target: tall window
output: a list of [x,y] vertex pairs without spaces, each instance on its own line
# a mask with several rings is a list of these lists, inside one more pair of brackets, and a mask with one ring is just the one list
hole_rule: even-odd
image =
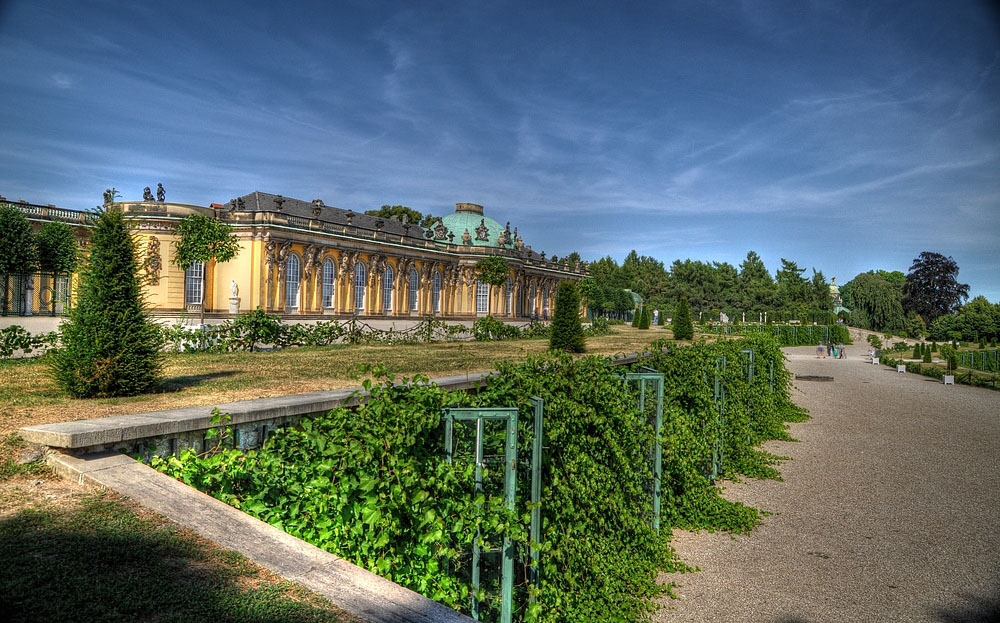
[[367,279],[366,268],[363,263],[359,262],[355,265],[354,284],[354,306],[356,311],[360,312],[364,311],[366,286]]
[[334,306],[335,280],[335,266],[332,260],[328,258],[323,262],[322,281],[322,307],[329,308]]
[[433,309],[435,313],[441,313],[441,285],[442,287],[440,271],[435,271],[433,275],[433,284],[432,297]]
[[529,304],[529,308],[528,312],[529,316],[534,316],[536,312],[536,299],[537,291],[536,286],[533,282],[530,289]]
[[409,311],[418,311],[418,300],[419,278],[418,273],[416,269],[411,268],[409,276]]
[[490,289],[489,286],[490,285],[477,280],[476,293],[476,314],[489,314],[489,293]]
[[286,264],[286,308],[299,308],[299,292],[301,275],[300,266],[300,261],[296,255],[291,254],[287,257]]
[[391,312],[393,300],[393,290],[394,272],[392,266],[387,264],[383,274],[383,308],[385,312]]
[[543,290],[543,298],[542,302],[543,308],[543,318],[547,319],[549,315],[549,288],[545,287]]
[[195,262],[189,267],[185,273],[185,305],[201,304],[202,300],[204,283],[204,264],[200,262]]
[[56,275],[54,281],[54,299],[55,309],[57,313],[61,313],[68,307],[70,302],[69,297],[69,275]]
[[505,290],[506,310],[505,310],[508,315],[511,315],[513,311],[513,281],[509,278],[508,278],[505,285]]

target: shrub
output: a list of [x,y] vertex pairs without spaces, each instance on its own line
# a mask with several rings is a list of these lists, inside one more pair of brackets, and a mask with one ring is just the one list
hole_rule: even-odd
[[922,356],[922,351],[920,342],[916,342],[912,355],[912,359],[920,359]]
[[931,348],[923,348],[922,351],[922,361],[926,363],[931,363],[932,361]]
[[641,309],[639,316],[638,325],[638,329],[649,329],[651,322],[651,311],[649,307],[644,305]]
[[688,340],[692,339],[694,335],[694,330],[691,316],[686,297],[681,297],[677,303],[672,321],[673,335],[674,339],[682,340],[680,339]]
[[135,241],[119,208],[109,208],[99,213],[90,240],[90,255],[81,275],[78,301],[62,330],[62,346],[52,351],[50,360],[54,377],[59,385],[76,397],[111,396],[127,396],[152,391],[159,383],[162,365],[162,338],[160,330],[148,317],[138,276]]
[[551,326],[550,349],[577,353],[585,351],[585,340],[579,312],[580,304],[580,294],[576,284],[568,280],[560,283],[557,290],[554,314]]
[[937,341],[932,341],[931,345],[930,346],[930,353],[934,353],[938,352],[938,346],[936,342]]
[[522,337],[522,332],[518,327],[504,323],[491,316],[484,316],[475,321],[472,328],[473,338],[477,341],[496,341],[510,339],[516,339]]
[[883,345],[881,340],[878,335],[873,333],[868,335],[867,340],[872,347],[876,349],[881,349]]

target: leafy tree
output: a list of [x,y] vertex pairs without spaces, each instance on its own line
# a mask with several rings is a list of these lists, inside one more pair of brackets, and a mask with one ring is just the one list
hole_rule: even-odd
[[694,332],[692,319],[688,305],[688,301],[685,297],[681,297],[677,302],[672,321],[673,337],[679,340],[684,339],[688,340],[693,338]]
[[426,217],[420,212],[406,206],[400,205],[383,205],[377,210],[367,210],[364,214],[388,219],[400,219],[405,216],[408,223],[415,224],[419,224],[423,227],[430,226],[422,224],[425,218],[431,219],[430,223],[438,219],[429,215]]
[[[3,278],[2,289],[0,293],[0,309],[6,311],[19,303],[8,298],[13,289],[10,282],[15,276],[33,272],[37,264],[37,250],[30,224],[20,210],[8,204],[0,204],[0,274]],[[13,292],[15,299],[23,295],[19,292]]]
[[144,303],[135,242],[119,207],[110,207],[99,213],[90,240],[90,255],[82,271],[78,301],[62,330],[62,346],[51,353],[50,362],[53,375],[60,386],[76,397],[113,396],[135,395],[153,390],[159,383],[162,367],[162,334],[148,316]]
[[[179,237],[174,243],[176,252],[173,263],[186,272],[195,263],[206,263],[213,261],[224,263],[235,257],[239,251],[239,240],[232,232],[232,227],[226,223],[198,214],[183,217],[178,226],[177,233]],[[201,316],[203,323],[204,313],[204,305],[202,305]],[[202,294],[204,304],[204,290]]]
[[870,272],[857,275],[851,282],[852,306],[852,321],[854,325],[862,328],[880,331],[900,331],[907,325],[903,312],[898,293],[894,286],[878,275]]
[[576,263],[581,261],[581,257],[579,253],[574,251],[564,257],[565,262],[569,265],[575,265]]
[[917,338],[926,334],[926,326],[922,318],[914,312],[911,312],[907,319],[907,332],[909,333],[910,337]]
[[72,227],[64,222],[53,221],[45,224],[36,235],[39,263],[40,269],[45,272],[69,274],[75,270],[78,259],[78,247]]
[[498,287],[505,284],[509,275],[509,265],[506,259],[498,256],[491,256],[480,259],[475,266],[478,279],[484,283]]
[[7,204],[0,204],[0,275],[14,275],[32,272],[36,268],[38,256],[34,236],[29,222],[22,212],[14,206]]
[[983,296],[977,296],[962,307],[958,315],[958,328],[962,331],[963,339],[969,340],[980,339],[995,339],[1000,333],[1000,306],[992,304]]
[[939,317],[957,310],[968,296],[969,286],[958,282],[957,277],[959,270],[957,263],[950,257],[946,257],[940,254],[925,251],[915,258],[906,279],[903,289],[902,307],[908,312],[914,311],[924,318],[926,322],[932,323]]
[[558,285],[553,319],[551,327],[550,349],[571,352],[584,352],[585,348],[584,335],[579,313],[580,305],[580,295],[578,287],[573,281],[565,280]]

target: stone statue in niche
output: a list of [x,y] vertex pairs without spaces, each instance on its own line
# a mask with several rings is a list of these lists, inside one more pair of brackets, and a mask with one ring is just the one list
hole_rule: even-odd
[[231,297],[233,298],[237,298],[239,294],[239,289],[238,284],[234,281],[236,280],[232,280],[231,283]]
[[155,201],[154,197],[149,186],[144,188],[143,195],[143,201]]
[[157,201],[162,203],[165,199],[165,190],[162,185],[162,183],[157,183],[156,198]]

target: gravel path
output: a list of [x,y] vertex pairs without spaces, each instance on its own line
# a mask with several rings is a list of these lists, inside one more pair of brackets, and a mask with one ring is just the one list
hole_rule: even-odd
[[810,410],[811,420],[791,426],[791,433],[800,443],[776,442],[766,444],[769,451],[794,458],[781,467],[784,482],[760,481],[726,484],[726,496],[774,513],[749,536],[678,532],[673,543],[684,561],[702,568],[700,572],[665,576],[679,584],[679,600],[666,600],[655,621],[772,621],[786,623],[860,621],[999,621],[1000,613],[1000,392],[961,386],[945,386],[930,379],[864,363],[865,346],[855,344],[846,360],[816,359],[814,347],[785,348],[791,371],[799,375],[830,375],[834,382],[797,381],[793,400]]

